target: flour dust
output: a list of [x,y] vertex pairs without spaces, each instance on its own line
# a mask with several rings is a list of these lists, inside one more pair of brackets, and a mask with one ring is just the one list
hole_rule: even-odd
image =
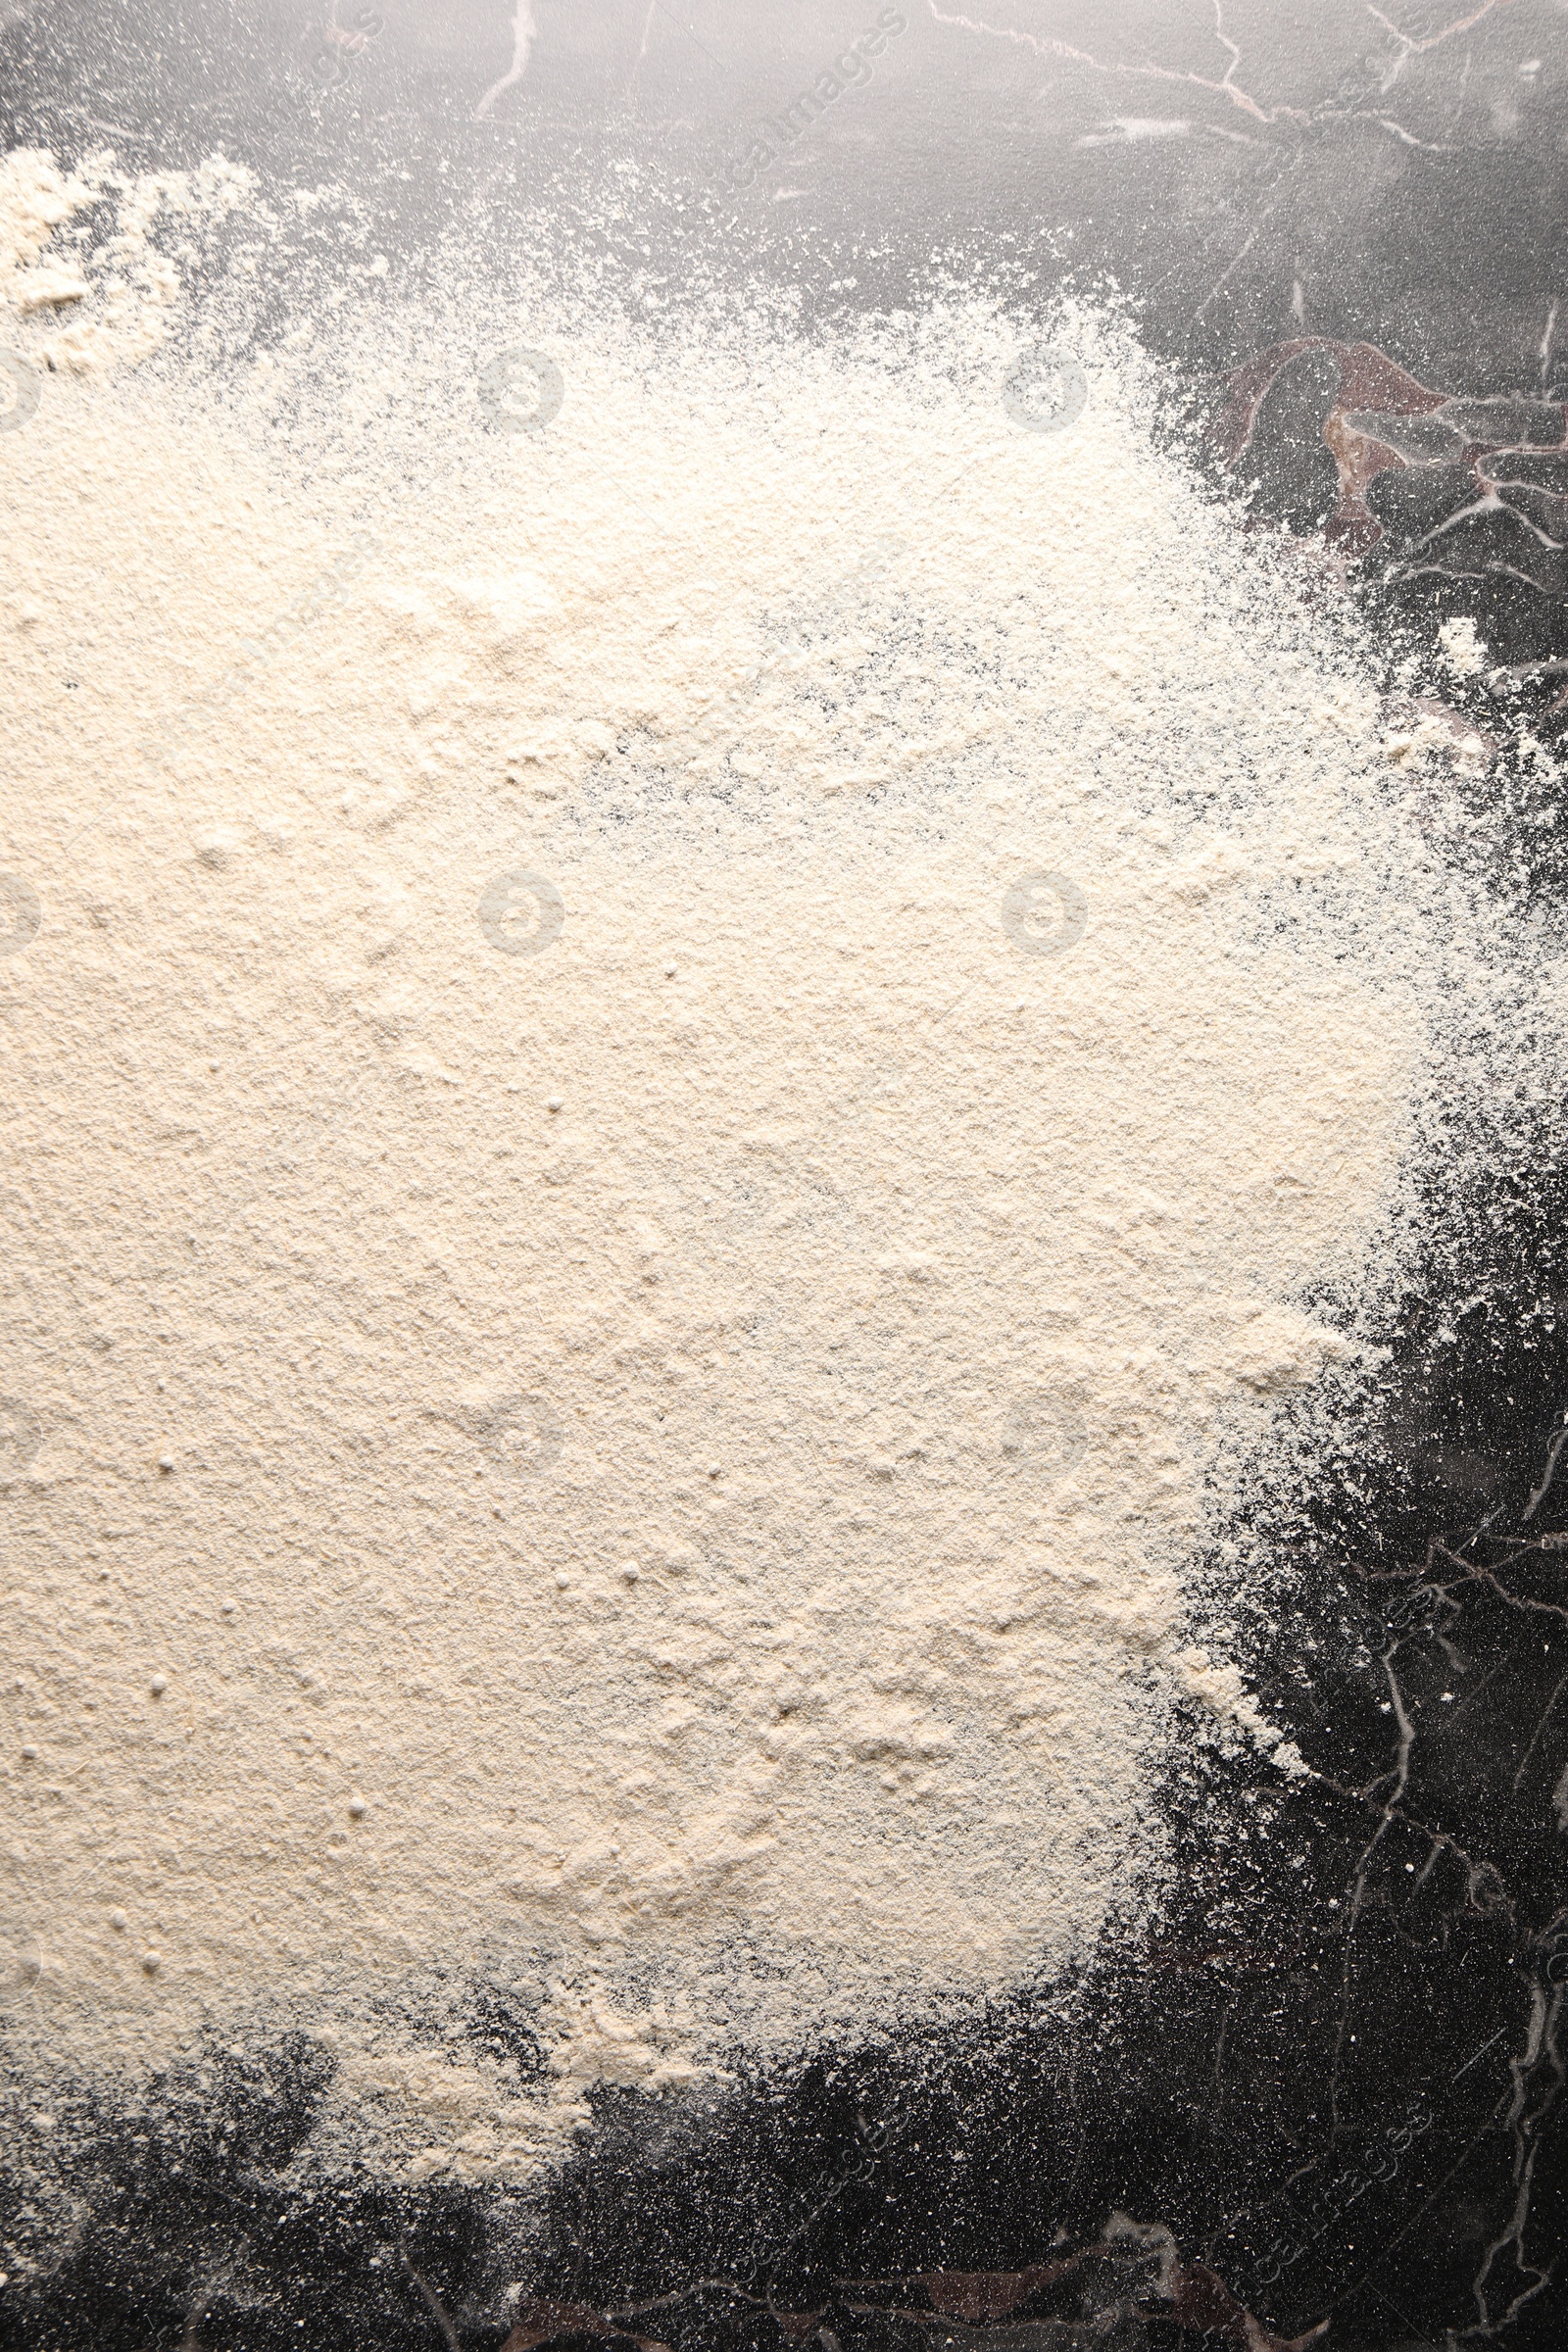
[[[0,1386],[8,1395],[8,2014],[23,2080],[138,2078],[201,2049],[303,2028],[336,2063],[327,2143],[424,2178],[525,2175],[565,2145],[596,2081],[671,2087],[722,2062],[974,2011],[1020,1985],[1055,1985],[1161,1897],[1160,1758],[1179,1719],[1303,1773],[1224,1654],[1194,1567],[1236,1446],[1262,1446],[1281,1400],[1360,1376],[1355,1306],[1389,1281],[1447,995],[1490,986],[1340,622],[1165,445],[1160,379],[1113,314],[1063,303],[1046,338],[1084,370],[1082,413],[1042,431],[1008,399],[1032,333],[973,296],[807,335],[779,305],[696,292],[671,324],[540,292],[525,311],[451,275],[434,317],[362,259],[326,350],[318,300],[235,367],[211,356],[256,238],[312,219],[315,194],[263,193],[220,159],[177,183],[30,155],[8,161],[4,330],[39,397],[0,449],[4,503],[5,865],[36,896],[38,924],[0,964],[13,1165]],[[413,2024],[412,1984],[501,1984],[549,2056],[538,2080]],[[202,303],[182,291],[177,247],[214,222]]]

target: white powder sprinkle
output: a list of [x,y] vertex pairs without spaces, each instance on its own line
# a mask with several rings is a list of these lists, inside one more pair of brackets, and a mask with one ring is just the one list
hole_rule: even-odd
[[[1380,1281],[1429,1087],[1440,992],[1486,981],[1399,796],[1428,754],[1390,760],[1376,700],[1288,581],[1155,441],[1156,379],[1115,322],[1068,306],[1051,331],[1086,370],[1088,405],[1059,434],[1021,430],[1003,405],[1020,338],[978,303],[809,339],[710,302],[662,341],[586,311],[376,319],[322,408],[288,336],[243,393],[183,364],[143,378],[108,367],[151,348],[156,280],[57,244],[106,188],[130,225],[245,197],[230,168],[135,181],[12,156],[0,226],[7,339],[58,370],[6,459],[4,862],[38,894],[38,933],[0,966],[16,1192],[0,1378],[42,1434],[6,1475],[15,1733],[3,1802],[26,1852],[8,1918],[44,2057],[130,2071],[282,2014],[336,2049],[335,2131],[412,2167],[415,2177],[524,2173],[565,2142],[592,2080],[674,2084],[731,2041],[764,2051],[951,2009],[1066,1970],[1161,1884],[1153,1778],[1176,1705],[1193,1696],[1290,1774],[1306,1769],[1191,1622],[1190,1571],[1224,1446],[1262,1441],[1279,1400],[1355,1353],[1316,1301]],[[367,2021],[423,1970],[524,1972],[552,2061],[541,2089]],[[564,390],[547,428],[499,430],[480,366],[509,344],[546,357]]]

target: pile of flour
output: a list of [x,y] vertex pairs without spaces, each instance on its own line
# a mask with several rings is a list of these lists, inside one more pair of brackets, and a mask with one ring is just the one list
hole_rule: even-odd
[[[35,237],[8,281],[4,341],[39,363],[43,396],[0,451],[9,565],[0,627],[8,746],[0,863],[29,889],[0,964],[12,1166],[0,1387],[7,1395],[6,2008],[31,2066],[136,2073],[212,2037],[301,2024],[337,2047],[344,2135],[374,2111],[416,2172],[522,2173],[562,2143],[592,2079],[674,2083],[726,2045],[765,2052],[953,2011],[1071,1969],[1111,1921],[1158,1899],[1163,1848],[1151,1789],[1177,1704],[1198,1697],[1283,1772],[1302,1770],[1191,1621],[1190,1569],[1221,1443],[1261,1441],[1280,1400],[1351,1357],[1311,1300],[1355,1298],[1394,1229],[1431,1078],[1432,1009],[1462,958],[1367,689],[1285,576],[1155,442],[1158,387],[1125,330],[1085,306],[1053,322],[1089,385],[1076,422],[1033,430],[1005,394],[1029,338],[976,301],[809,337],[713,295],[657,333],[603,310],[513,312],[451,283],[439,331],[396,297],[334,343],[328,398],[302,320],[232,374],[50,368],[27,274],[69,267]],[[402,1986],[434,1971],[523,1985],[555,2058],[543,2092],[395,2021]]]

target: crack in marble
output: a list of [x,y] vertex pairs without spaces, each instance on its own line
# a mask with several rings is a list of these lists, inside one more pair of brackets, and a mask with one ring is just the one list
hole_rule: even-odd
[[[962,31],[1024,47],[1037,54],[1104,77],[1159,82],[1226,101],[1266,130],[1289,125],[1304,133],[1338,122],[1371,122],[1406,147],[1426,153],[1446,155],[1466,151],[1454,143],[1424,137],[1381,108],[1363,102],[1374,90],[1383,97],[1396,84],[1410,59],[1426,57],[1475,27],[1512,0],[1485,0],[1469,14],[1425,36],[1408,35],[1381,10],[1369,5],[1366,12],[1397,47],[1391,63],[1368,74],[1361,91],[1300,107],[1282,100],[1272,106],[1239,83],[1244,52],[1227,30],[1222,0],[1212,0],[1214,37],[1230,58],[1221,78],[1146,60],[1104,57],[1052,34],[1041,34],[959,12],[949,12],[926,0],[933,22]],[[1251,237],[1231,264],[1232,270],[1251,245]],[[1463,76],[1468,82],[1468,52]]]

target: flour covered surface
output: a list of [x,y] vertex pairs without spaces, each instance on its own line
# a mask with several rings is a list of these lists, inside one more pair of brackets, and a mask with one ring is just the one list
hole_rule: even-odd
[[[1055,1984],[1161,1893],[1160,1758],[1183,1706],[1278,1776],[1303,1769],[1222,1654],[1196,1566],[1229,1456],[1316,1382],[1357,1378],[1352,1303],[1384,1283],[1432,1078],[1435,1004],[1470,968],[1385,751],[1378,702],[1321,611],[1159,438],[1160,382],[1113,315],[1067,304],[1050,324],[1088,385],[1081,414],[1041,430],[1010,397],[1032,330],[975,298],[825,330],[712,297],[660,331],[586,304],[506,315],[482,289],[448,286],[440,335],[396,298],[316,376],[311,320],[275,324],[241,372],[204,357],[200,328],[145,367],[94,342],[89,305],[123,301],[81,265],[73,361],[35,280],[81,209],[61,167],[12,163],[13,201],[55,206],[52,235],[13,235],[7,337],[42,388],[25,429],[4,439],[4,866],[32,892],[0,960],[13,1156],[0,1387],[6,1392],[8,2004],[28,2066],[132,2078],[213,2041],[304,2029],[336,2054],[341,2143],[423,2173],[524,2174],[563,2146],[594,2081],[676,2085],[739,2050],[768,2056]],[[459,1978],[512,1987],[550,2057],[538,2082],[432,2037],[407,1988]],[[216,167],[188,183],[230,208],[261,201]]]

